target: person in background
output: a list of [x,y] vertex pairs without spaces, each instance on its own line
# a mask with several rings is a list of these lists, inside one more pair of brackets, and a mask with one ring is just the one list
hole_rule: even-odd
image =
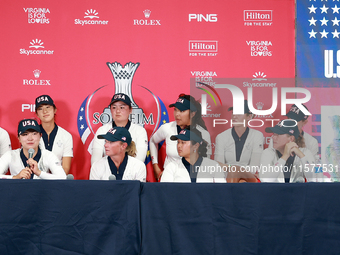
[[174,161],[170,162],[165,168],[161,178],[161,182],[198,182],[215,183],[213,182],[225,183],[226,181],[224,171],[217,162],[206,157],[207,155],[207,142],[203,140],[200,132],[196,129],[185,129],[180,131],[178,135],[173,135],[169,138],[173,141],[177,141],[177,150],[180,157]]
[[[214,159],[220,163],[232,166],[239,171],[241,166],[249,166],[253,174],[256,173],[260,164],[260,158],[263,151],[264,135],[259,131],[248,127],[248,122],[252,119],[253,115],[249,109],[247,99],[244,102],[244,114],[235,115],[233,112],[232,117],[233,127],[224,131],[216,136],[215,156]],[[230,107],[227,111],[232,111],[234,107]]]
[[300,134],[299,129],[294,120],[287,119],[280,121],[275,127],[268,127],[264,130],[268,133],[273,133],[272,139],[273,141],[273,147],[265,149],[261,157],[261,168],[259,172],[259,175],[261,182],[279,182],[283,183],[294,182],[305,182],[306,175],[306,171],[313,171],[308,167],[316,162],[310,150],[305,147],[304,138]]
[[112,128],[117,127],[123,127],[127,129],[131,135],[132,139],[136,146],[136,155],[135,157],[144,163],[146,156],[148,148],[148,142],[147,133],[145,129],[141,126],[134,124],[129,120],[129,116],[132,112],[131,102],[130,97],[122,93],[118,93],[113,96],[109,105],[112,117],[112,122],[106,124],[99,128],[96,133],[93,143],[92,155],[91,160],[91,165],[102,158],[105,154],[105,146],[104,148],[105,141],[98,138],[98,134],[104,134]]
[[8,132],[4,129],[0,127],[0,157],[6,152],[11,150],[11,143],[10,138]]
[[36,114],[40,121],[40,129],[42,134],[42,138],[40,141],[40,148],[49,150],[56,155],[61,162],[64,170],[68,175],[71,167],[71,163],[73,156],[73,139],[71,134],[67,131],[55,123],[55,118],[57,109],[52,98],[48,95],[41,95],[35,99]]
[[195,127],[197,130],[201,132],[203,138],[207,143],[207,156],[209,159],[212,153],[211,148],[211,144],[210,135],[206,127],[201,115],[201,106],[191,95],[180,94],[178,99],[174,104],[170,104],[169,107],[174,107],[174,115],[175,121],[168,123],[163,124],[153,135],[150,139],[150,152],[155,175],[156,179],[159,180],[162,174],[162,170],[158,164],[158,144],[165,140],[166,146],[166,156],[165,161],[163,167],[164,169],[171,162],[181,157],[177,153],[177,145],[176,141],[171,140],[170,137],[178,134],[184,129],[189,126]]
[[[318,156],[319,147],[317,139],[312,136],[306,132],[303,131],[303,127],[308,123],[308,115],[306,115],[294,104],[286,115],[288,119],[292,119],[296,121],[297,122],[297,126],[299,130],[300,135],[304,138],[305,146],[308,150],[309,149],[316,159],[320,156]],[[273,143],[272,139],[271,139],[268,147],[272,148],[273,147]],[[308,109],[303,103],[302,105],[308,110]]]
[[90,180],[109,180],[111,175],[116,177],[113,179],[122,180],[138,180],[145,183],[146,177],[146,168],[145,164],[141,161],[135,158],[136,148],[135,144],[132,140],[131,136],[129,132],[126,128],[122,127],[113,127],[105,134],[98,135],[98,139],[105,139],[105,150],[106,156],[97,161],[92,165],[90,173]]
[[[57,156],[48,150],[40,150],[39,145],[41,138],[41,133],[39,125],[37,121],[33,119],[24,119],[19,122],[18,129],[18,138],[22,148],[6,152],[0,159],[0,178],[7,179],[66,179],[66,175]],[[5,175],[7,172],[9,168],[10,175]]]

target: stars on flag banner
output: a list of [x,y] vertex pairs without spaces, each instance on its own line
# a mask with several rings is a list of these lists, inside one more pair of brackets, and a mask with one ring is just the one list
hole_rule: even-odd
[[321,39],[336,38],[340,39],[340,4],[339,0],[328,1],[326,0],[309,0],[309,3],[307,7],[308,17],[308,28],[307,30],[309,35],[309,39]]
[[83,144],[87,146],[87,150],[88,150],[90,154],[92,153],[91,144],[94,137],[87,123],[86,116],[86,106],[89,95],[83,102],[80,107],[78,112],[77,119],[77,124],[79,136],[80,136],[83,143]]

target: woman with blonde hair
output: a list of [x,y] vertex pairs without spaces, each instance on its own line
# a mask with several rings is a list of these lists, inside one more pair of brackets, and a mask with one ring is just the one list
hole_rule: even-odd
[[261,157],[261,168],[259,174],[261,182],[305,182],[305,179],[309,177],[308,172],[314,171],[308,166],[312,166],[315,162],[314,156],[310,150],[305,147],[304,138],[300,134],[299,129],[295,120],[286,119],[281,121],[275,126],[266,128],[266,133],[273,133],[272,139],[273,141],[273,147],[270,147],[264,150]]
[[119,180],[137,180],[145,182],[146,178],[146,169],[145,165],[142,161],[135,158],[136,150],[135,144],[132,140],[131,136],[128,130],[124,127],[115,127],[108,130],[107,134],[102,134],[97,136],[98,139],[105,139],[105,144],[104,144],[106,156],[97,161],[92,165],[90,173],[90,180],[108,180],[112,178]]

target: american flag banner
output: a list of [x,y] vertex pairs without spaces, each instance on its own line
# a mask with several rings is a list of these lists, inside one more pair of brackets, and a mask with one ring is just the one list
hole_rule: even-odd
[[[308,120],[309,123],[304,130],[311,133],[318,141],[319,145],[319,152],[321,155],[321,162],[327,166],[333,166],[338,167],[340,161],[331,155],[339,154],[336,148],[337,143],[340,132],[338,123],[333,120],[340,116],[340,108],[335,106],[339,105],[340,69],[340,0],[297,0],[296,27],[296,86],[307,88],[311,94],[311,99],[307,105],[312,115]],[[335,179],[338,176],[331,176]]]
[[296,32],[296,50],[297,78],[323,78],[326,80],[314,82],[310,80],[304,84],[299,84],[300,86],[311,87],[339,87],[339,81],[335,82],[335,80],[340,78],[340,23],[340,0],[297,0],[297,7]]
[[92,154],[91,146],[94,136],[89,127],[87,123],[87,119],[86,115],[87,113],[86,106],[87,108],[87,103],[89,96],[85,98],[85,99],[81,105],[78,112],[77,121],[78,132],[84,145],[87,145],[87,149],[90,154]]
[[[167,109],[161,98],[157,96],[157,103],[158,113],[159,115],[157,119],[159,120],[158,124],[153,133],[162,125],[169,122],[169,117]],[[156,180],[153,173],[153,169],[149,147],[148,145],[148,149],[147,156],[145,162],[147,170],[147,181],[150,182],[155,182]],[[161,158],[162,159],[158,162],[164,162],[165,157],[166,155],[166,151],[165,146],[161,146],[165,143],[164,142],[163,140],[159,145],[158,147],[159,151],[159,158]]]

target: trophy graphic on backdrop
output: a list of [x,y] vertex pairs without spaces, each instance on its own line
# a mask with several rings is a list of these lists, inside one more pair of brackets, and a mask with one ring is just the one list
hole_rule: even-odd
[[[106,64],[110,69],[112,73],[115,83],[115,93],[123,93],[129,96],[131,100],[132,112],[129,117],[131,122],[139,125],[143,126],[143,111],[135,102],[132,95],[132,80],[135,73],[140,63],[135,63],[129,62],[123,67],[120,63],[116,62],[112,63],[108,62]],[[104,113],[110,114],[110,119],[112,118],[110,109],[108,107],[104,109]]]

